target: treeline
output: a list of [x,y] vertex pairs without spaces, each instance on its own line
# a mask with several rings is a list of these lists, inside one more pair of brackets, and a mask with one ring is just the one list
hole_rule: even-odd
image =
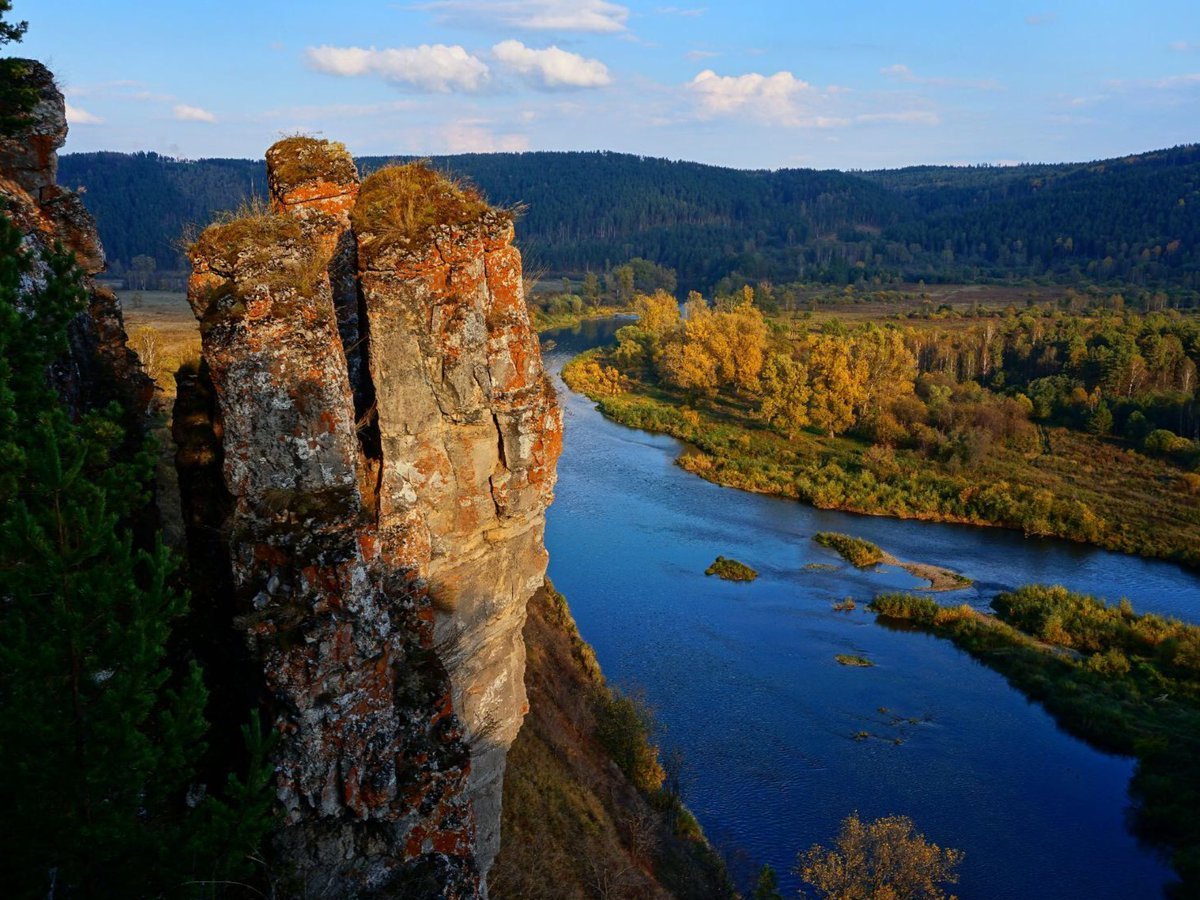
[[965,328],[901,327],[871,323],[849,329],[834,319],[814,327],[806,319],[770,320],[754,305],[751,288],[711,305],[697,294],[681,309],[666,293],[635,299],[640,320],[617,331],[617,347],[573,361],[562,373],[572,387],[598,399],[604,412],[626,425],[671,433],[698,448],[680,459],[680,465],[717,483],[795,497],[824,508],[1021,528],[1027,534],[1065,537],[1123,551],[1200,563],[1194,539],[1200,534],[1200,443],[1193,437],[1197,418],[1195,321],[1177,313],[1083,317],[1042,310],[989,318]]
[[1200,380],[1200,320],[1174,313],[1081,316],[1040,308],[982,319],[963,329],[866,325],[849,330],[834,319],[819,327],[771,325],[754,303],[754,291],[745,287],[741,294],[719,300],[714,308],[694,293],[681,314],[673,298],[663,292],[635,299],[639,323],[621,328],[612,359],[624,374],[649,374],[671,387],[699,396],[727,390],[757,404],[760,418],[787,436],[807,427],[833,436],[851,431],[882,446],[910,446],[973,462],[995,442],[1026,450],[1038,441],[1030,421],[1064,425],[1099,435],[1121,434],[1149,452],[1168,455],[1187,467],[1200,463]]
[[926,597],[897,594],[878,596],[869,607],[881,619],[916,626],[945,637],[1003,675],[1017,688],[1044,705],[1065,730],[1107,751],[1137,757],[1138,765],[1131,786],[1136,805],[1134,822],[1140,835],[1172,851],[1172,862],[1183,883],[1172,886],[1169,896],[1192,897],[1200,890],[1200,822],[1195,815],[1200,788],[1200,627],[1151,614],[1137,614],[1126,599],[1115,605],[1056,586],[1032,585],[998,595],[992,602],[996,617],[986,616],[965,605],[951,610]]
[[[1026,279],[1114,282],[1169,288],[1191,302],[1200,285],[1200,146],[1187,146],[1104,163],[1006,168],[921,168],[865,173],[808,170],[746,171],[612,153],[474,154],[433,158],[432,163],[474,180],[495,204],[525,206],[518,234],[527,257],[557,273],[603,272],[637,256],[677,271],[682,290],[764,280],[865,284],[925,280],[931,282]],[[180,269],[179,234],[250,197],[265,194],[265,171],[262,162],[223,159],[186,161],[151,154],[88,153],[62,157],[59,178],[70,187],[82,186],[117,269],[129,269],[135,256],[152,256],[160,269]],[[365,173],[391,160],[369,156],[358,161]]]

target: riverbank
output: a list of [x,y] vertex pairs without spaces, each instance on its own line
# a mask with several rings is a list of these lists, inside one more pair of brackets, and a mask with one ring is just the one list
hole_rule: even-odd
[[819,508],[904,519],[1012,528],[1031,536],[1058,537],[1121,552],[1200,566],[1200,506],[1191,495],[1175,489],[1178,471],[1167,464],[1077,431],[1044,427],[1038,451],[1028,454],[1000,447],[970,470],[902,449],[886,450],[848,436],[830,437],[803,431],[788,439],[762,425],[750,405],[725,397],[699,401],[659,385],[623,377],[618,381],[591,378],[595,371],[606,371],[605,351],[596,349],[580,355],[562,369],[568,387],[591,398],[606,417],[629,427],[667,434],[691,445],[676,461],[685,470],[723,486],[805,501]]
[[[785,897],[801,888],[791,871],[798,851],[833,838],[843,817],[870,799],[869,815],[904,811],[934,840],[966,851],[960,890],[982,900],[1018,900],[1044,894],[1046,884],[1070,885],[1069,896],[1108,900],[1157,895],[1173,874],[1153,851],[1140,846],[1127,829],[1128,787],[1136,764],[1126,757],[1105,754],[1069,735],[1000,676],[942,639],[874,626],[865,604],[877,593],[917,583],[892,567],[856,570],[811,541],[816,532],[837,531],[868,539],[905,560],[945,562],[976,578],[976,585],[950,597],[981,604],[996,590],[1059,575],[1075,590],[1127,594],[1146,609],[1200,610],[1200,581],[1177,566],[1120,556],[1059,541],[1025,541],[1018,532],[861,517],[749,492],[725,490],[672,464],[683,448],[674,438],[631,430],[601,415],[592,400],[559,384],[565,420],[565,447],[546,533],[551,572],[611,682],[642,691],[663,725],[662,746],[682,749],[690,765],[686,801],[729,861],[737,884],[749,894],[763,862],[777,870]],[[555,377],[576,353],[611,342],[616,323],[588,323],[578,332],[553,333],[556,348],[544,356]],[[717,553],[740,560],[760,572],[750,585],[703,575]],[[877,663],[870,669],[842,666],[835,655],[860,655]],[[857,608],[838,610],[849,596]]]
[[566,600],[549,582],[530,599],[524,636],[527,652],[525,680],[531,708],[509,754],[504,782],[501,850],[490,878],[491,896],[499,900],[544,896],[547,883],[553,885],[555,897],[576,900],[597,896],[661,896],[721,900],[734,895],[723,863],[678,795],[679,786],[666,782],[645,709],[607,684],[592,649],[580,635]]
[[1183,882],[1178,896],[1193,896],[1200,887],[1200,823],[1194,813],[1200,806],[1200,627],[1153,615],[1137,615],[1126,601],[1117,606],[1058,587],[1031,586],[1001,594],[994,600],[995,617],[967,607],[945,608],[931,599],[902,594],[884,594],[869,605],[881,623],[914,627],[948,640],[998,672],[1026,696],[1041,703],[1063,729],[1102,750],[1136,757],[1139,764],[1130,789],[1135,801],[1138,834],[1173,851],[1173,864]]
[[536,332],[540,334],[548,331],[575,328],[587,321],[604,320],[633,315],[629,308],[609,307],[594,308],[581,312],[565,312],[551,314],[534,305],[529,306],[531,324]]

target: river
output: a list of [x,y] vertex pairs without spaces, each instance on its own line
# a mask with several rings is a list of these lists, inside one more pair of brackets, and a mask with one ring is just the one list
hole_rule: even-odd
[[[863,607],[879,589],[919,586],[904,570],[857,571],[810,539],[819,530],[838,530],[869,539],[901,559],[950,565],[975,579],[974,586],[939,598],[984,607],[997,590],[1031,582],[1051,582],[1192,620],[1200,616],[1200,578],[1178,566],[1000,530],[851,515],[713,485],[674,466],[680,443],[604,420],[588,399],[565,390],[557,373],[573,354],[610,339],[619,322],[601,321],[543,336],[557,343],[544,357],[559,386],[566,433],[555,500],[547,519],[550,572],[610,681],[645,694],[661,725],[661,745],[682,750],[688,762],[686,800],[715,844],[732,854],[740,881],[766,862],[775,867],[788,894],[799,884],[789,872],[798,850],[832,839],[844,815],[907,814],[932,841],[966,851],[955,893],[962,898],[1135,898],[1160,896],[1172,873],[1162,856],[1138,843],[1127,828],[1132,759],[1098,752],[1060,730],[1045,711],[945,640],[879,626]],[[702,574],[718,553],[744,561],[761,573],[750,585],[726,582]],[[863,654],[875,662],[874,668],[844,667],[833,660],[838,653]],[[834,612],[831,604],[849,596],[859,603],[855,612]],[[809,563],[830,564],[835,570],[806,569]]]

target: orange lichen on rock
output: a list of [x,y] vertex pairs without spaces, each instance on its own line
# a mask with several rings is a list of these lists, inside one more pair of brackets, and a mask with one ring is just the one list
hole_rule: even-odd
[[[204,354],[220,408],[225,478],[234,511],[225,526],[244,613],[240,619],[279,703],[276,726],[291,735],[278,760],[280,796],[290,814],[280,845],[309,878],[358,880],[381,867],[395,877],[436,857],[449,896],[470,896],[498,850],[500,796],[505,756],[526,711],[523,632],[526,602],[543,582],[547,560],[542,536],[561,443],[561,417],[529,320],[511,214],[489,207],[478,192],[419,164],[382,169],[359,185],[353,162],[340,144],[291,137],[267,151],[271,209],[214,225],[194,244],[189,298],[203,327]],[[390,822],[389,840],[371,844],[356,821]],[[335,861],[339,842],[357,849]],[[300,839],[316,840],[320,852],[303,850]]]
[[537,337],[530,326],[511,214],[488,206],[478,192],[419,164],[384,169],[366,179],[352,218],[358,245],[360,286],[370,335],[368,358],[382,452],[379,505],[385,556],[425,577],[435,598],[437,628],[454,690],[455,708],[471,733],[488,735],[475,747],[471,793],[477,813],[477,856],[485,872],[498,846],[498,815],[505,754],[520,726],[525,709],[523,628],[526,602],[542,582],[547,560],[543,539],[546,506],[552,501],[555,467],[561,447],[561,419],[555,393],[543,369]]

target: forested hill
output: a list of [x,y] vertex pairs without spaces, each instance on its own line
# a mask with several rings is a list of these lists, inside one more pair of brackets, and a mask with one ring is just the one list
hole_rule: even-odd
[[[1200,144],[1101,162],[1010,167],[921,167],[871,172],[797,170],[747,171],[612,153],[542,152],[436,157],[432,163],[475,181],[495,204],[526,206],[518,231],[526,257],[554,273],[597,272],[639,256],[678,270],[680,287],[709,290],[720,282],[811,280],[850,282],[865,279],[947,281],[1024,278],[1118,282],[1188,291],[1200,290]],[[140,254],[154,257],[160,270],[180,268],[179,241],[188,226],[206,224],[215,213],[266,192],[263,163],[228,159],[181,161],[153,154],[88,153],[62,156],[59,181],[70,187],[82,186],[110,255],[120,269]],[[366,172],[392,160],[369,156],[358,161]]]

